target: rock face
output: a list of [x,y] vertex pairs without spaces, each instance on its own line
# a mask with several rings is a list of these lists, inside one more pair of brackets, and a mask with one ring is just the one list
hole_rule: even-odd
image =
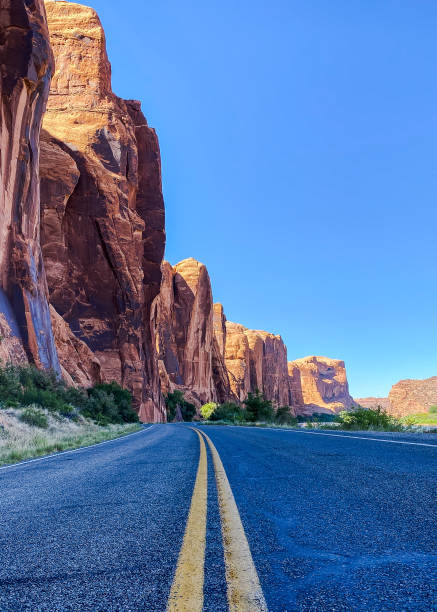
[[[139,102],[122,100],[113,94],[111,87],[111,70],[106,51],[105,36],[97,14],[91,8],[63,1],[47,1],[46,5],[50,36],[56,64],[44,121],[41,164],[42,218],[42,243],[51,302],[57,312],[68,324],[75,337],[87,345],[100,365],[100,375],[107,380],[114,380],[131,389],[141,420],[158,421],[165,417],[150,321],[151,305],[159,290],[161,278],[160,266],[165,246],[164,207],[161,186],[160,152],[155,132],[148,126]],[[96,375],[95,363],[87,360],[91,370],[81,373],[92,381]],[[74,351],[71,360],[64,355],[64,364],[75,359]]]
[[219,403],[238,400],[231,390],[229,373],[226,367],[225,356],[227,336],[226,319],[222,304],[216,302],[213,306],[213,332],[212,369],[213,379],[217,395],[217,399]]
[[47,99],[53,68],[53,57],[50,49],[45,10],[43,0],[2,0],[0,15],[1,38],[0,53],[1,79],[1,106],[0,207],[0,355],[2,359],[14,362],[23,362],[28,358],[38,366],[60,371],[52,332],[45,275],[39,240],[40,214],[39,159],[39,139],[41,123]]
[[70,385],[87,388],[93,385],[104,381],[101,370],[101,364],[86,344],[75,336],[66,322],[56,311],[51,305],[50,307],[51,317],[54,336],[62,371],[63,377]]
[[244,400],[249,392],[258,389],[263,392],[265,397],[270,400],[277,406],[290,405],[289,384],[287,366],[287,350],[280,336],[263,331],[255,330],[250,330],[241,325],[227,321],[226,328],[227,335],[226,339],[225,362],[229,375],[231,389],[240,401]]
[[428,412],[430,407],[437,404],[437,376],[422,380],[407,379],[402,380],[393,386],[389,393],[389,404],[388,411],[395,416],[405,416],[411,414]]
[[223,332],[224,322],[217,319],[221,312],[216,308],[216,319],[214,323],[214,310],[210,280],[206,267],[190,257],[173,267],[166,261],[162,267],[162,282],[160,294],[154,304],[152,315],[154,325],[162,388],[165,393],[178,389],[182,390],[187,398],[199,405],[209,401],[225,401],[229,394],[229,381],[223,367],[223,353],[219,345],[224,343]]
[[247,397],[247,393],[251,390],[250,365],[250,352],[248,339],[245,332],[247,330],[242,325],[227,321],[226,326],[225,363],[228,373],[231,389],[239,401],[243,401]]
[[354,398],[354,404],[362,407],[367,409],[371,408],[374,409],[379,406],[383,409],[388,411],[389,407],[389,402],[388,398],[367,397],[365,398]]
[[309,356],[288,363],[288,369],[292,404],[297,414],[310,414],[314,412],[327,413],[337,413],[343,410],[349,410],[353,404],[353,398],[349,395],[349,391],[344,362],[324,357]]

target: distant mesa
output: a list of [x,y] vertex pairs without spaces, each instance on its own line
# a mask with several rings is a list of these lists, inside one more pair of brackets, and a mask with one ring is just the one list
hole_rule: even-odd
[[428,412],[431,406],[437,406],[437,376],[422,380],[407,379],[400,381],[393,386],[389,393],[389,409],[390,413],[396,416],[405,416],[411,414],[424,413]]
[[354,402],[358,405],[367,408],[376,408],[379,406],[390,414],[397,417],[402,417],[415,414],[428,413],[430,408],[437,405],[437,376],[422,380],[412,379],[401,380],[392,387],[387,398],[368,397],[366,398],[355,398]]
[[354,398],[354,403],[358,406],[368,409],[375,409],[380,407],[384,410],[388,411],[390,405],[388,397],[383,398],[377,397],[367,397],[365,398]]

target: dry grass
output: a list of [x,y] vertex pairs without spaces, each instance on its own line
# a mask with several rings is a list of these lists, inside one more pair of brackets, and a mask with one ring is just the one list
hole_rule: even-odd
[[73,449],[82,446],[86,446],[125,435],[141,429],[140,424],[109,425],[103,427],[81,417],[75,422],[71,420],[49,412],[38,407],[32,407],[47,416],[48,428],[42,428],[29,425],[19,420],[24,410],[18,409],[0,409],[0,465],[8,464],[31,458],[69,449]]

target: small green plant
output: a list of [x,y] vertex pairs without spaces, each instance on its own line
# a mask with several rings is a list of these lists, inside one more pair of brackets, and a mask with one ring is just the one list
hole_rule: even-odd
[[217,408],[217,404],[214,402],[210,402],[205,404],[201,407],[200,412],[202,416],[205,420],[210,420],[211,417]]
[[44,429],[48,429],[48,420],[46,415],[40,410],[36,408],[28,407],[21,413],[20,418],[21,421],[31,426],[38,427]]
[[431,405],[429,409],[429,413],[433,414],[437,414],[437,405]]

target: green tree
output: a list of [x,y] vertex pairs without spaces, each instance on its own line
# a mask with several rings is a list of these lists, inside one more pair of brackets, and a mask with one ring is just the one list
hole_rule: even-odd
[[248,421],[255,422],[260,421],[271,422],[274,417],[274,410],[271,401],[266,399],[262,393],[257,388],[254,394],[249,392],[247,397],[243,404],[244,404]]
[[343,411],[338,415],[343,429],[370,430],[380,430],[391,431],[402,430],[402,424],[400,420],[389,414],[379,406],[375,409],[370,409],[360,408],[349,412]]
[[244,420],[244,414],[240,406],[232,402],[228,402],[219,405],[211,416],[211,420],[216,421],[222,420],[232,422],[240,422]]
[[165,400],[167,416],[167,421],[170,422],[174,421],[177,413],[177,409],[179,408],[183,421],[191,422],[196,412],[196,408],[195,405],[185,400],[183,393],[179,390],[175,390],[173,393],[169,393],[165,396]]
[[209,420],[217,408],[217,404],[214,402],[210,402],[203,405],[200,410],[202,416],[205,420]]

